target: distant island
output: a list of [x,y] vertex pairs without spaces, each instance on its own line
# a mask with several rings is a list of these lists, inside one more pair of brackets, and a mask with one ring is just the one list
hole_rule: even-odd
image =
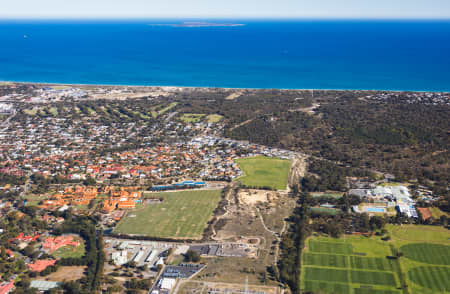
[[180,27],[227,27],[244,26],[245,24],[225,23],[218,23],[200,22],[182,22],[184,23],[176,24],[148,24],[151,26],[161,26]]

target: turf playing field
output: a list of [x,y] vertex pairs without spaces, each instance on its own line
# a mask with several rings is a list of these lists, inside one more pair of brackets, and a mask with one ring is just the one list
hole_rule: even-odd
[[450,246],[438,244],[416,243],[413,243],[401,246],[400,251],[408,258],[417,261],[425,263],[443,265],[450,265]]
[[[324,293],[379,294],[407,293],[412,294],[423,294],[450,293],[450,235],[449,230],[439,226],[405,225],[399,226],[387,225],[388,233],[392,239],[388,241],[382,241],[380,236],[367,237],[358,235],[347,236],[337,239],[316,236],[308,239],[302,255],[301,286],[303,291],[320,291]],[[399,258],[391,258],[398,252],[402,253]]]
[[305,275],[305,279],[308,280],[315,280],[331,282],[341,282],[345,283],[348,282],[348,274],[346,270],[334,269],[327,268],[313,267],[307,267],[306,270]]
[[321,291],[324,293],[350,293],[350,288],[347,284],[334,283],[318,281],[309,281],[309,280],[304,282],[305,288],[309,291]]
[[392,243],[404,256],[400,258],[400,262],[410,294],[437,293],[450,293],[450,281],[449,277],[450,265],[450,231],[445,228],[436,226],[414,225],[406,225],[398,226],[388,225],[387,228],[392,237]]
[[353,293],[356,294],[397,294],[401,293],[400,291],[390,290],[379,290],[373,289],[369,287],[365,287],[363,288],[355,288]]
[[394,275],[392,272],[370,271],[352,270],[351,273],[351,279],[352,283],[368,284],[377,285],[382,285],[395,286],[396,284]]
[[348,265],[348,258],[344,255],[319,254],[311,253],[305,253],[304,256],[304,264],[307,265],[316,265],[328,267],[346,268]]
[[392,260],[390,260],[384,257],[366,257],[354,256],[350,256],[350,263],[352,268],[367,270],[392,270],[393,268]]
[[450,292],[450,267],[436,266],[421,266],[419,267],[415,267],[408,271],[408,275],[411,281],[427,289],[431,289],[433,292],[441,291],[442,292]]
[[119,222],[114,231],[116,233],[143,235],[157,237],[192,238],[200,238],[214,210],[217,206],[221,194],[221,190],[197,190],[195,191],[187,191],[156,193],[151,193],[151,197],[164,197],[164,202],[157,204],[146,204],[144,208],[129,212],[126,217]]
[[392,226],[388,227],[392,233],[392,237],[400,241],[429,242],[440,242],[449,243],[450,237],[450,230],[446,229],[442,227],[433,226],[413,225],[403,225],[401,226]]
[[313,252],[333,253],[338,254],[351,254],[353,250],[351,244],[345,243],[329,242],[325,242],[312,240],[309,242],[310,250]]
[[394,262],[386,258],[386,256],[392,254],[388,243],[380,240],[372,240],[366,237],[360,236],[347,236],[341,239],[336,239],[324,237],[313,237],[308,240],[307,246],[302,255],[301,286],[303,291],[321,291],[324,293],[375,293],[380,294],[401,293],[395,289],[399,286],[400,282],[397,270],[399,266],[392,263]]
[[245,175],[237,179],[245,186],[262,188],[267,187],[272,189],[283,190],[287,188],[288,177],[291,163],[289,160],[262,156],[258,156],[254,157],[240,158],[235,160]]

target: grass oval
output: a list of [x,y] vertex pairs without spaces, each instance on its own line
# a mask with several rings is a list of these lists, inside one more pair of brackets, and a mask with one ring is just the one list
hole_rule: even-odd
[[408,258],[417,261],[430,264],[445,265],[450,265],[450,246],[438,244],[420,243],[411,243],[400,247],[400,251]]

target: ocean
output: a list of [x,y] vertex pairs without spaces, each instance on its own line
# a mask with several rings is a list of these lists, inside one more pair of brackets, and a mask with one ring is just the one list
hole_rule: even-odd
[[182,23],[182,20],[165,20],[48,21],[42,20],[0,20],[0,80],[9,81],[91,84],[153,85],[207,87],[305,89],[359,89],[437,91],[450,91],[450,21],[369,20],[209,20],[216,23],[240,23],[246,26],[175,27],[151,25],[158,24]]

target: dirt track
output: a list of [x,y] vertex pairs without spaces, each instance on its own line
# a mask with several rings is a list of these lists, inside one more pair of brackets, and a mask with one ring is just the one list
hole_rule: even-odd
[[300,178],[302,178],[305,174],[307,167],[306,161],[307,157],[307,155],[303,154],[297,154],[293,159],[289,176],[289,181],[288,179],[289,186],[292,186],[299,183]]

